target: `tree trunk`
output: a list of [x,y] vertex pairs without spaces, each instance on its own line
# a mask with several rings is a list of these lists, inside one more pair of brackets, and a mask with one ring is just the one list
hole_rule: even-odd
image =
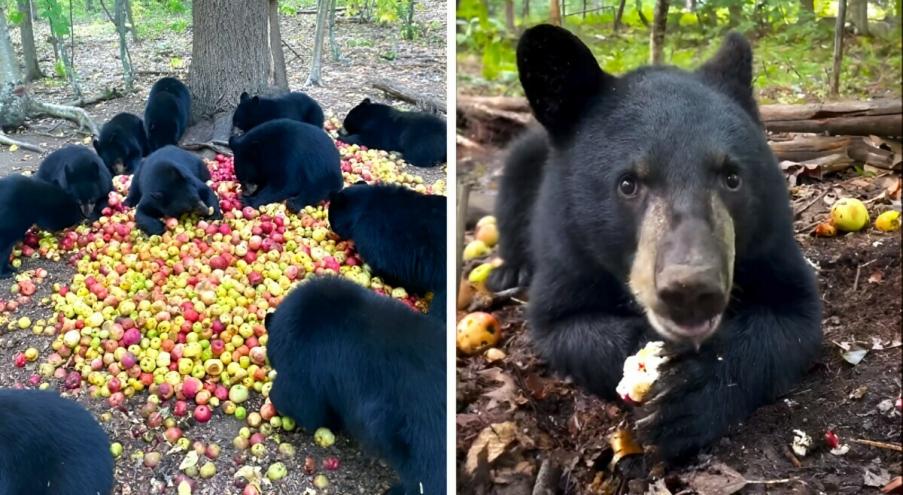
[[557,26],[561,26],[561,14],[559,0],[550,0],[550,23]]
[[732,2],[728,7],[729,13],[729,24],[731,27],[735,27],[739,25],[742,21],[743,5],[739,3]]
[[279,23],[278,0],[269,0],[268,5],[269,31],[269,47],[272,57],[273,78],[275,86],[286,91],[289,89],[281,37],[281,31]]
[[626,0],[620,0],[617,9],[616,14],[614,20],[614,32],[618,32],[621,26],[623,15],[624,10],[626,5]]
[[[120,57],[123,68],[124,83],[126,92],[131,92],[133,88],[134,74],[126,38],[127,28],[125,24],[127,15],[126,10],[127,0],[115,0],[114,9],[114,17],[113,22],[116,27],[119,38]],[[133,40],[134,38],[134,30],[133,32]]]
[[509,32],[512,33],[516,32],[515,20],[514,11],[514,4],[513,0],[505,0],[505,16],[506,26]]
[[[336,0],[330,0],[329,13],[329,20],[328,33],[330,46],[330,50],[332,54],[332,58],[334,62],[339,62],[342,58],[335,35],[336,13]],[[411,0],[411,15],[413,15],[413,0]]]
[[635,5],[636,10],[639,18],[646,28],[650,26],[649,22],[644,13],[642,9],[642,0],[636,0]]
[[527,22],[527,20],[530,14],[530,0],[523,0],[522,11],[522,20],[523,18],[525,25]]
[[[403,38],[407,40],[413,40],[415,35],[414,30],[414,23],[413,19],[415,8],[415,0],[407,0],[406,10],[404,24]],[[331,21],[330,36],[331,45],[334,39],[334,32],[332,28],[335,22]],[[332,0],[332,15],[334,19],[335,4],[336,0]]]
[[129,30],[131,31],[133,43],[138,43],[139,39],[137,30],[137,26],[134,20],[132,5],[132,0],[125,0],[125,4],[129,26]]
[[192,121],[204,119],[235,107],[243,90],[253,94],[262,93],[268,86],[269,65],[270,57],[267,23],[268,0],[194,0],[192,8],[193,35],[192,46],[192,59],[189,71],[189,85],[192,95]]
[[94,12],[95,8],[93,1],[94,0],[85,0],[85,8],[87,13],[90,13]]
[[864,36],[869,36],[868,17],[868,4],[867,0],[850,0],[850,9],[851,21],[856,29],[857,34]]
[[653,24],[650,39],[650,64],[661,64],[663,61],[663,47],[665,40],[667,21],[667,17],[670,3],[669,0],[656,0]]
[[807,12],[814,15],[814,0],[799,0],[800,10]]
[[320,75],[323,37],[328,15],[328,10],[332,3],[332,0],[318,0],[317,20],[316,21],[314,46],[309,75],[307,80],[304,86],[321,86],[321,81]]
[[44,77],[40,69],[37,57],[34,38],[31,0],[18,0],[18,9],[23,18],[20,28],[22,47],[25,63],[25,81],[33,81]]
[[839,92],[840,70],[841,70],[843,51],[843,37],[845,21],[846,7],[846,0],[838,0],[838,11],[835,26],[832,76],[830,90],[831,96],[837,96]]

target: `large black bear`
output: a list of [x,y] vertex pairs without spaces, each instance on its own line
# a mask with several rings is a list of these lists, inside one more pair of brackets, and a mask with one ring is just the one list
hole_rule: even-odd
[[443,324],[413,311],[397,301],[376,294],[352,282],[337,278],[322,278],[299,284],[266,319],[269,361],[278,374],[269,397],[280,412],[292,418],[309,431],[324,426],[340,429],[390,464],[399,475],[401,483],[387,492],[394,495],[446,494],[446,385],[446,333]]
[[75,402],[46,391],[0,389],[0,491],[0,495],[110,495],[113,484],[113,459],[109,449],[109,438],[90,413]]
[[93,139],[93,145],[112,175],[132,174],[143,157],[150,152],[146,131],[142,119],[135,115],[128,113],[119,113],[101,127],[99,139]]
[[167,146],[154,152],[145,159],[134,174],[127,198],[124,202],[125,206],[136,207],[135,220],[138,227],[149,235],[162,234],[166,228],[161,217],[178,217],[185,213],[195,213],[199,215],[216,219],[222,217],[218,199],[215,194],[205,182],[211,179],[209,170],[200,158],[175,146]]
[[339,139],[344,142],[383,150],[400,152],[408,163],[420,167],[432,167],[446,162],[447,139],[446,134],[446,121],[438,116],[423,112],[408,112],[397,110],[388,105],[373,103],[367,97],[349,112],[343,123],[343,134]]
[[96,153],[85,147],[76,145],[68,145],[53,152],[44,159],[36,174],[37,178],[56,184],[75,198],[84,217],[92,221],[100,217],[102,210],[107,206],[109,193],[112,189],[112,176],[100,157]]
[[179,80],[169,77],[160,79],[152,86],[144,112],[144,120],[149,148],[148,152],[152,152],[167,145],[177,145],[187,128],[191,110],[191,98],[188,88]]
[[79,224],[83,219],[80,207],[74,197],[56,185],[40,179],[18,175],[12,175],[0,179],[0,278],[9,277],[14,272],[10,262],[10,255],[15,244],[21,240],[28,229],[35,225],[47,231],[57,231]]
[[266,204],[287,200],[287,206],[291,211],[296,212],[308,205],[314,205],[328,198],[330,193],[341,189],[343,185],[339,153],[333,142],[323,129],[312,125],[287,119],[277,119],[265,123],[240,136],[231,136],[229,146],[233,151],[236,176],[242,187],[242,201],[245,205],[257,208]]
[[394,285],[400,285],[409,290],[419,293],[446,290],[446,197],[438,195],[424,195],[404,187],[392,185],[370,185],[358,183],[331,195],[328,212],[331,229],[343,238],[352,240],[362,259],[379,275]]
[[[792,219],[785,180],[765,139],[752,92],[752,51],[743,36],[730,34],[717,54],[693,73],[670,67],[645,67],[617,78],[602,71],[587,46],[564,29],[545,25],[526,30],[516,50],[520,78],[532,111],[547,133],[519,142],[507,164],[506,181],[521,181],[521,188],[503,186],[498,208],[502,244],[529,246],[529,260],[506,259],[503,273],[492,280],[498,290],[530,274],[528,318],[535,347],[552,366],[595,394],[613,399],[625,359],[648,341],[665,339],[671,357],[638,413],[640,438],[666,459],[678,460],[719,438],[730,425],[747,417],[753,410],[788,391],[804,374],[820,349],[820,303],[814,276],[793,238]],[[511,218],[511,212],[533,212],[521,219]]]
[[240,102],[233,115],[233,126],[246,132],[263,123],[276,119],[285,118],[310,124],[317,127],[322,128],[324,123],[324,115],[321,107],[314,99],[302,92],[295,92],[276,97],[255,96],[251,97],[244,91],[240,97]]

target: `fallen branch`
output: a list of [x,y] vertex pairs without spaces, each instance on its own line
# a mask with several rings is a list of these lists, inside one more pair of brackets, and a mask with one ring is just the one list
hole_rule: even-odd
[[44,149],[38,146],[22,141],[15,140],[9,137],[4,133],[0,130],[0,144],[11,146],[15,145],[21,148],[40,153],[44,153]]
[[99,135],[98,129],[92,118],[88,115],[86,111],[78,107],[48,103],[29,98],[28,103],[29,115],[33,116],[42,115],[47,115],[65,119],[77,123],[80,129],[85,129],[95,136]]
[[873,447],[878,448],[903,452],[903,445],[878,441],[869,440],[865,439],[850,439],[849,441],[856,443]]
[[193,151],[197,151],[205,149],[208,149],[220,154],[228,156],[233,156],[231,149],[218,143],[219,142],[209,141],[211,142],[197,143],[189,143],[181,144],[180,147],[186,150]]
[[537,474],[536,481],[531,495],[553,495],[557,493],[558,484],[560,480],[561,472],[560,468],[548,459],[544,459]]
[[66,103],[67,106],[83,107],[118,98],[124,96],[124,94],[119,92],[118,88],[110,88],[102,93],[93,97],[79,101],[75,100]]
[[373,80],[368,83],[373,87],[396,99],[407,102],[419,107],[433,109],[440,111],[447,114],[447,108],[445,103],[431,98],[416,95],[385,80]]

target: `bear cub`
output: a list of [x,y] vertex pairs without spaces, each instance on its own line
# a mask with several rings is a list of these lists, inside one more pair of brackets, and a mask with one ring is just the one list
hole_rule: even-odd
[[170,77],[160,78],[152,87],[144,111],[144,121],[149,149],[149,153],[168,145],[177,145],[187,129],[191,110],[191,97],[188,89],[180,80]]
[[7,495],[27,494],[32,495],[110,495],[113,484],[113,460],[108,436],[89,412],[75,402],[46,391],[0,389],[0,438],[3,446],[0,450],[0,494]]
[[553,368],[597,395],[614,400],[624,361],[650,340],[664,340],[669,359],[648,394],[653,399],[637,406],[639,438],[665,460],[682,460],[719,438],[731,426],[793,388],[819,353],[822,336],[820,300],[815,279],[795,240],[786,183],[763,132],[753,94],[750,44],[739,34],[729,34],[717,54],[693,72],[665,66],[644,67],[617,77],[604,72],[587,46],[565,29],[543,25],[526,30],[517,47],[518,74],[532,110],[542,129],[517,142],[508,159],[497,207],[504,264],[498,276],[491,278],[494,289],[529,283],[528,321],[534,346]]
[[446,162],[446,120],[430,113],[401,111],[384,104],[372,103],[370,99],[366,98],[349,112],[343,123],[343,134],[339,139],[344,142],[382,150],[399,152],[409,164],[420,167],[432,167]]
[[[425,195],[401,186],[389,185],[370,185],[360,182],[331,195],[328,211],[330,228],[342,238],[352,240],[362,259],[380,276],[390,283],[421,294],[432,291],[437,293],[446,291],[446,211],[447,197],[438,195]],[[444,320],[444,304],[437,304],[439,297],[431,306],[431,311],[443,311],[438,316]]]
[[112,176],[100,157],[96,153],[85,147],[74,145],[68,145],[53,152],[44,159],[36,173],[36,177],[55,184],[74,197],[84,218],[92,221],[99,218],[103,209],[107,206],[108,196],[112,188]]
[[132,174],[144,156],[150,152],[143,120],[135,115],[128,113],[119,113],[101,127],[99,139],[94,139],[93,144],[94,148],[110,171],[112,175]]
[[27,231],[34,225],[44,230],[53,232],[77,225],[83,220],[80,206],[72,196],[55,184],[37,178],[20,175],[12,175],[0,179],[0,234],[0,279],[13,275],[14,270],[10,263],[10,256],[15,244],[21,241]]
[[288,210],[296,212],[309,205],[314,205],[328,198],[330,193],[342,189],[343,181],[340,166],[340,155],[332,140],[322,128],[288,119],[277,119],[260,125],[239,136],[232,136],[228,143],[234,154],[235,174],[242,187],[242,204],[256,208],[266,204],[287,201]]
[[210,178],[209,170],[200,158],[175,146],[167,146],[154,152],[145,159],[134,174],[128,195],[124,202],[125,206],[136,207],[135,220],[138,227],[149,235],[162,234],[165,229],[162,217],[177,217],[186,213],[195,213],[201,216],[216,219],[222,218],[218,198],[206,183]]
[[445,373],[446,354],[444,325],[414,311],[403,304],[340,278],[319,278],[301,284],[287,295],[276,311],[267,315],[266,326],[269,336],[268,357],[277,374],[269,397],[280,412],[296,420],[300,426],[309,431],[325,426],[343,430],[367,449],[386,461],[398,474],[401,482],[386,493],[401,495],[427,494],[436,495],[446,494]]
[[245,132],[265,122],[282,118],[290,119],[323,128],[324,120],[324,115],[321,107],[314,99],[302,92],[293,92],[282,96],[272,97],[258,96],[250,97],[247,92],[243,92],[240,97],[240,101],[233,115],[233,126]]

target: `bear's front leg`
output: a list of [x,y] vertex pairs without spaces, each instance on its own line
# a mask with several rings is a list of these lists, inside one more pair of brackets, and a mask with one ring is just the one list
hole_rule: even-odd
[[746,418],[757,408],[786,393],[798,382],[818,353],[821,341],[820,318],[817,304],[785,305],[777,307],[759,305],[745,307],[730,316],[716,335],[697,352],[692,350],[671,357],[660,369],[661,374],[650,390],[647,401],[638,409],[638,426],[640,437],[644,444],[655,447],[656,453],[663,459],[680,461],[721,437],[730,426]]
[[162,235],[165,230],[165,225],[163,221],[150,215],[150,213],[139,207],[136,211],[135,216],[136,225],[148,235]]

